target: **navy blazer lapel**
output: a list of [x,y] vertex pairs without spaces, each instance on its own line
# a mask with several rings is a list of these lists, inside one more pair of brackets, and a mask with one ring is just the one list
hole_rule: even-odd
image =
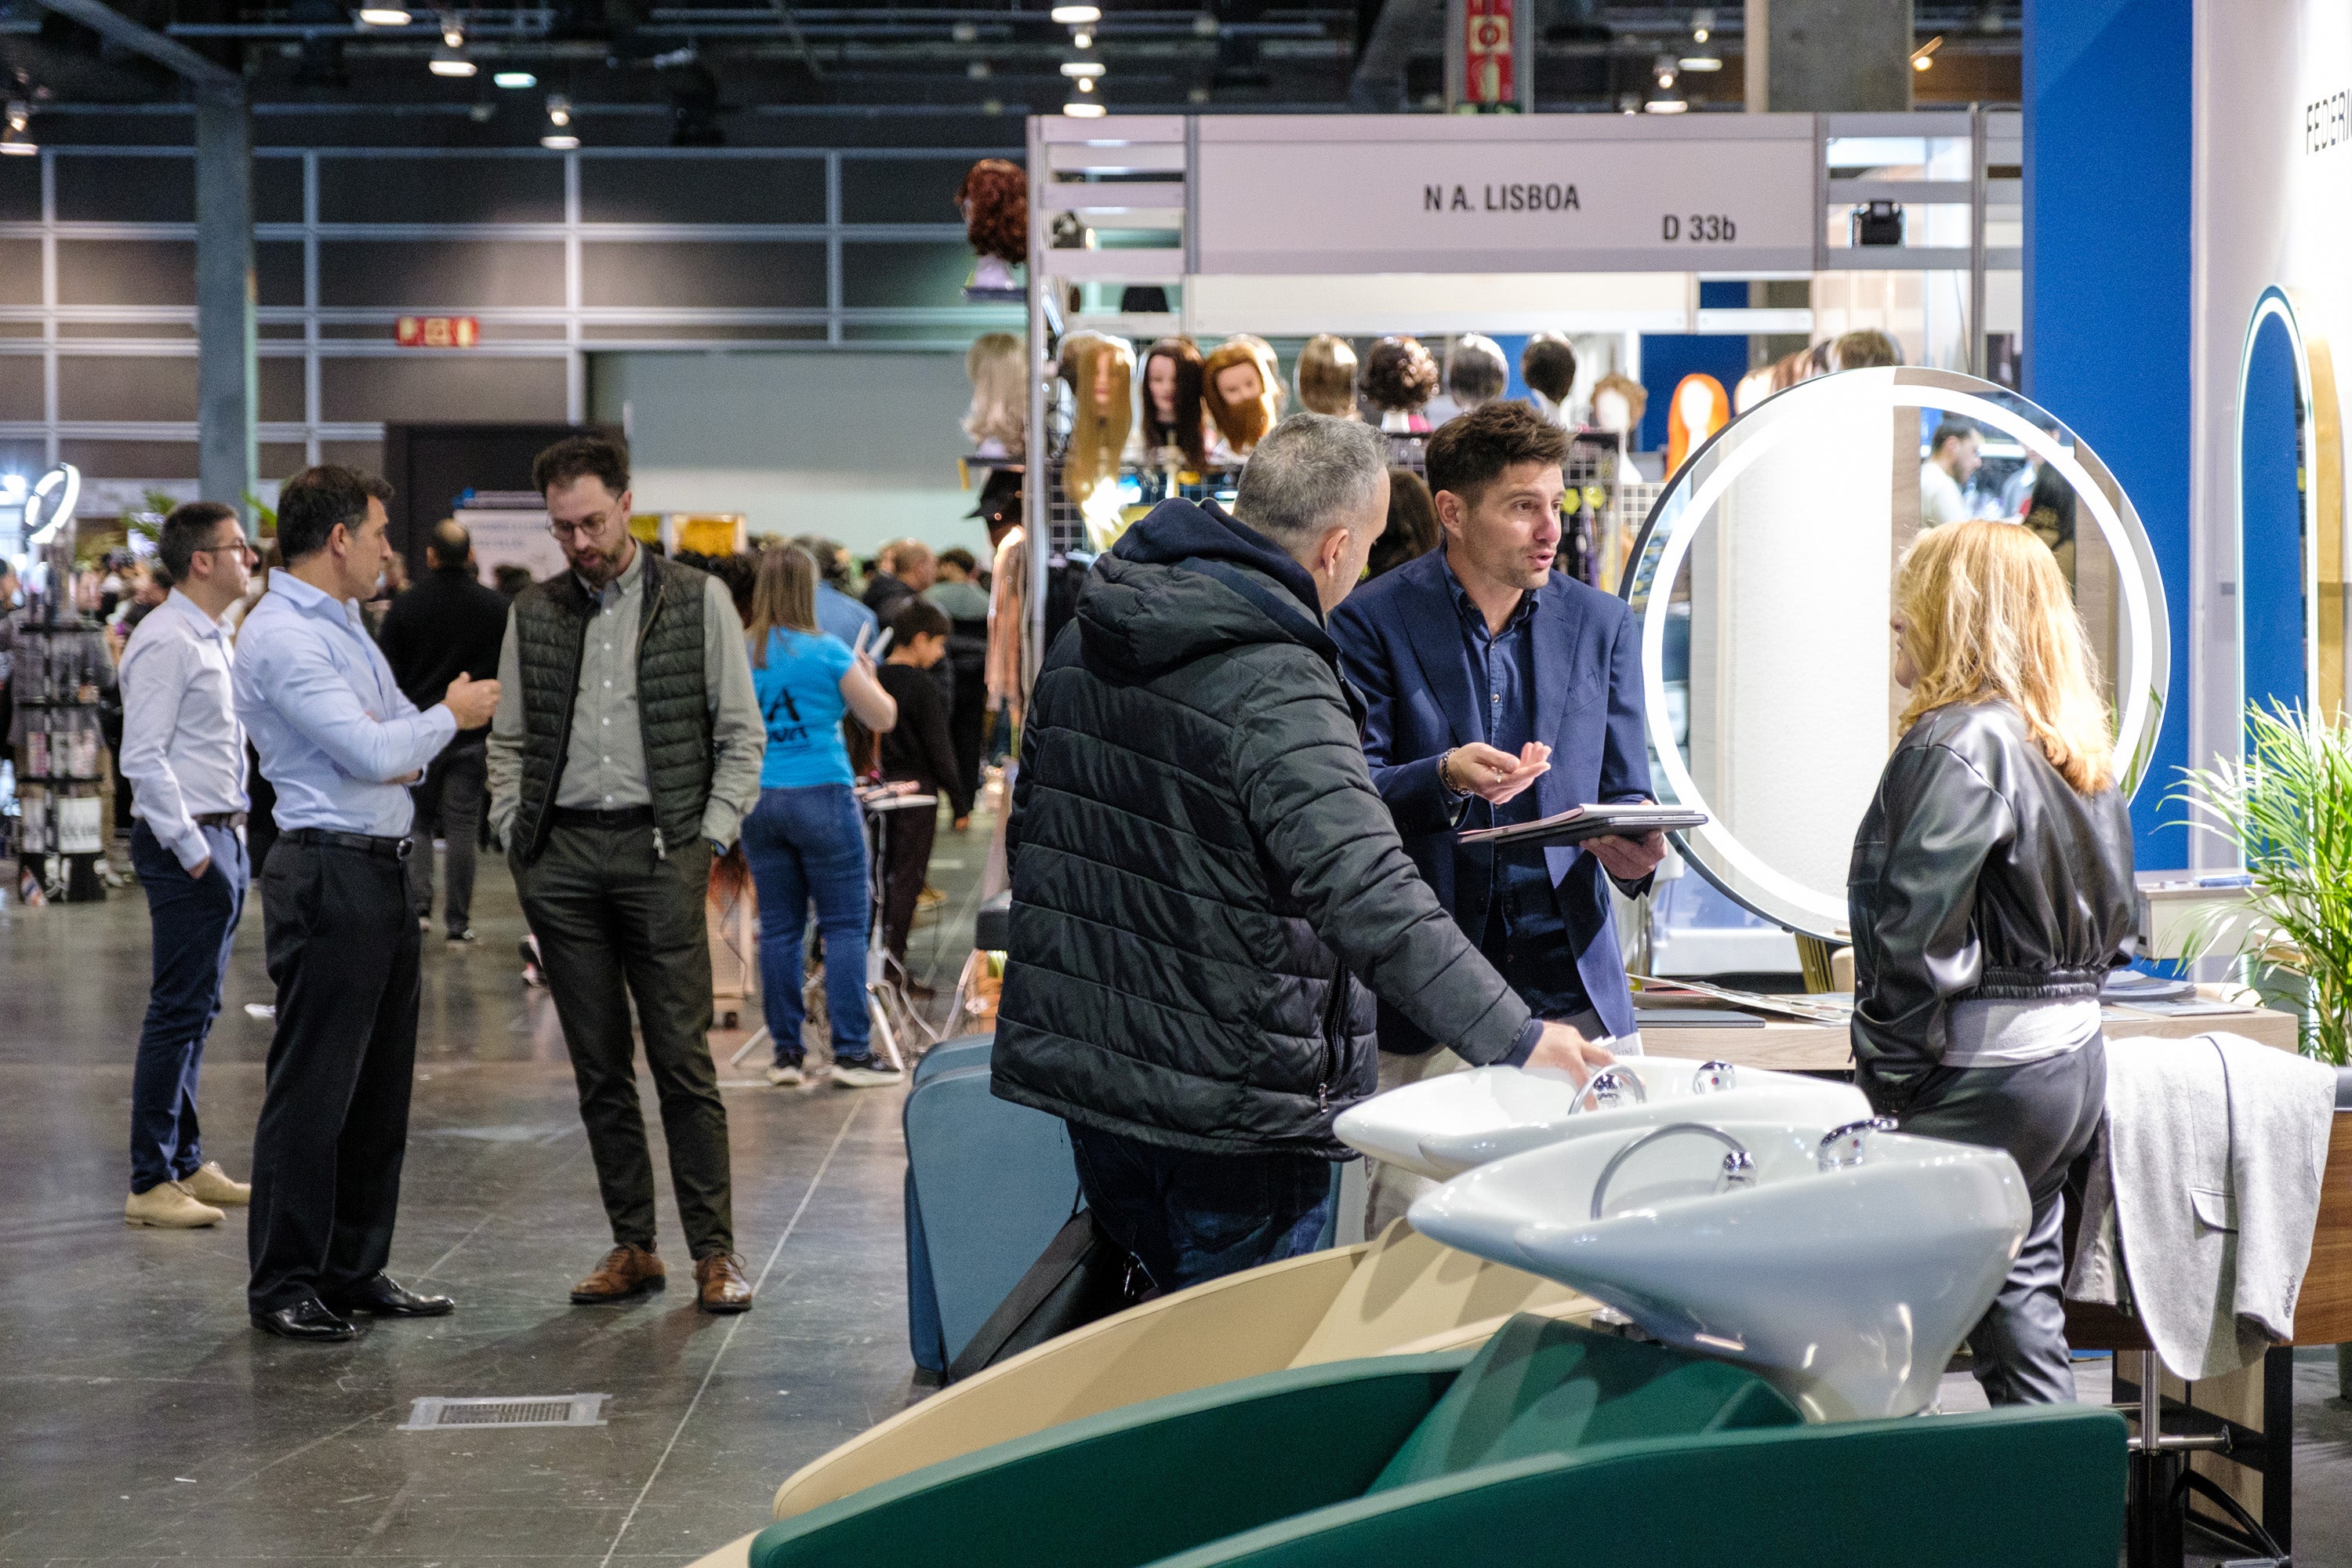
[[1555,574],[1538,592],[1538,612],[1531,617],[1535,644],[1535,687],[1530,705],[1535,737],[1553,747],[1556,766],[1537,780],[1538,816],[1549,816],[1580,803],[1569,797],[1570,779],[1564,766],[1563,738],[1559,725],[1574,686],[1575,650],[1584,612],[1562,578]]
[[1400,607],[1407,634],[1424,678],[1445,715],[1454,745],[1483,742],[1483,726],[1476,721],[1472,671],[1458,612],[1448,585],[1440,552],[1433,552],[1426,558],[1436,569],[1414,571],[1417,562],[1398,570],[1412,574],[1407,580],[1410,589]]

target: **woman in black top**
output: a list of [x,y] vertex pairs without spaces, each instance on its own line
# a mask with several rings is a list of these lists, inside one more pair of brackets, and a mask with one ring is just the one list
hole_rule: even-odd
[[2070,1402],[2075,1397],[2063,1329],[2062,1195],[2068,1166],[2088,1148],[2103,1115],[2105,1075],[2098,993],[2136,932],[2131,828],[2117,785],[2107,709],[2066,580],[2046,545],[2028,528],[1970,521],[1924,532],[1905,559],[1895,586],[1896,681],[1910,690],[1898,742],[1856,838],[1848,881],[1857,987],[1853,1037],[1859,1087],[1907,1132],[2003,1149],[2016,1160],[2032,1200],[2032,1226],[2007,1280],[1970,1339],[1978,1379],[1994,1404]]

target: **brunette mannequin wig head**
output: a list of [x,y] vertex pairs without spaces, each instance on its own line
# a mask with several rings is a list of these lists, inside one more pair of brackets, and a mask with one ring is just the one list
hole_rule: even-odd
[[1448,343],[1444,366],[1444,383],[1447,393],[1465,413],[1499,399],[1508,387],[1509,366],[1499,346],[1490,339],[1475,333],[1457,337]]
[[[1206,449],[1202,428],[1203,359],[1199,347],[1189,338],[1171,336],[1155,342],[1145,355],[1140,380],[1141,422],[1147,447],[1155,450],[1171,447],[1179,450],[1189,466],[1197,470],[1206,466]],[[1174,372],[1173,421],[1162,421],[1150,388],[1151,367],[1158,361],[1165,361]]]
[[1027,353],[1023,339],[1008,332],[989,332],[975,339],[967,353],[966,366],[973,395],[961,428],[976,447],[996,441],[1008,458],[1024,456],[1028,406]]
[[[1207,356],[1203,365],[1203,401],[1213,422],[1234,451],[1244,455],[1255,448],[1278,419],[1286,394],[1273,351],[1264,339],[1249,334],[1238,334],[1227,340]],[[1245,365],[1255,368],[1260,384],[1259,396],[1237,403],[1229,402],[1217,384],[1222,372]]]
[[1560,333],[1546,331],[1533,334],[1520,355],[1520,374],[1525,384],[1557,406],[1565,406],[1571,394],[1577,372],[1577,360],[1571,341]]
[[1347,340],[1331,334],[1320,334],[1307,341],[1296,363],[1298,399],[1309,412],[1352,420],[1360,417],[1356,395],[1356,380],[1360,361]]
[[1017,265],[1026,262],[1028,240],[1027,176],[1020,167],[1004,160],[990,158],[978,161],[965,175],[955,199],[966,224],[969,243],[978,254]]
[[1382,411],[1419,412],[1437,393],[1440,378],[1438,366],[1428,350],[1409,335],[1381,338],[1372,347],[1362,364],[1361,382],[1365,397]]
[[1063,487],[1066,496],[1083,510],[1098,489],[1114,478],[1132,424],[1131,382],[1136,362],[1132,346],[1124,339],[1082,331],[1063,339],[1060,365],[1073,394],[1071,434],[1064,462]]

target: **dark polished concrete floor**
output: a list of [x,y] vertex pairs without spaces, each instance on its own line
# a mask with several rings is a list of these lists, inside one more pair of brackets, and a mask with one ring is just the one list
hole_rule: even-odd
[[[753,1312],[729,1319],[698,1313],[665,1172],[659,1178],[662,1250],[678,1285],[635,1305],[575,1309],[565,1294],[610,1246],[557,1023],[546,993],[523,987],[514,950],[524,928],[504,864],[485,857],[470,952],[427,937],[417,1079],[393,1272],[457,1298],[450,1318],[381,1324],[349,1346],[304,1347],[260,1336],[244,1315],[246,1211],[194,1233],[133,1229],[122,1223],[131,1058],[144,1003],[149,938],[142,898],[132,889],[99,906],[0,907],[0,1563],[309,1564],[360,1560],[435,1564],[685,1563],[764,1522],[773,1487],[798,1466],[904,1405],[915,1393],[905,1337],[899,1090],[770,1089],[761,1059],[726,1068],[742,1031],[715,1033],[730,1125],[737,1244],[761,1292]],[[227,1001],[207,1052],[202,1100],[209,1154],[246,1176],[271,1026],[244,1009],[268,997],[257,906],[241,931]],[[415,1433],[399,1430],[418,1396],[607,1394],[604,1426]],[[943,921],[916,931],[911,957],[946,992],[970,944],[970,903],[987,847],[985,816],[963,837],[940,829],[933,881],[950,895]],[[660,1121],[647,1117],[660,1170]]]
[[[257,1335],[244,1317],[244,1211],[207,1232],[131,1230],[121,1222],[130,1061],[145,996],[148,925],[135,889],[98,906],[0,907],[0,1563],[226,1565],[386,1562],[436,1568],[527,1563],[683,1563],[765,1522],[772,1490],[787,1473],[920,1395],[905,1348],[899,1091],[770,1090],[753,1062],[724,1068],[744,1032],[715,1033],[730,1121],[738,1244],[761,1290],[758,1308],[739,1319],[699,1315],[685,1288],[625,1308],[572,1308],[565,1292],[609,1245],[552,1007],[518,980],[519,911],[503,864],[485,859],[471,952],[427,940],[419,1064],[394,1273],[457,1297],[451,1318],[378,1326],[350,1346],[305,1348]],[[2352,1406],[2336,1396],[2333,1355],[2323,1349],[2297,1358],[2297,1563],[2352,1568]],[[243,1007],[267,999],[257,909],[247,921],[204,1082],[209,1152],[245,1175],[270,1027]],[[609,1394],[602,1427],[415,1433],[399,1430],[419,1396]],[[946,992],[969,945],[971,895],[987,851],[985,816],[962,838],[940,831],[932,881],[950,895],[943,921],[916,931],[914,966]],[[658,1178],[665,1252],[684,1274],[666,1175]],[[2105,1364],[2084,1364],[2084,1397],[2104,1394]],[[1953,1376],[1946,1403],[1965,1408],[1975,1391]]]

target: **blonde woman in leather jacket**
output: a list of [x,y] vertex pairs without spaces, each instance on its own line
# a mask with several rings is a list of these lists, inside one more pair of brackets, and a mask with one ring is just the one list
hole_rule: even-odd
[[2097,994],[2136,932],[2131,828],[2116,774],[2106,706],[2068,584],[2046,545],[2026,528],[1971,521],[1923,532],[1900,566],[1895,591],[1895,680],[1910,691],[1898,741],[1857,837],[1848,879],[1857,988],[1853,1036],[1859,1087],[1906,1132],[2004,1149],[2017,1161],[2032,1197],[2032,1227],[1997,1299],[1970,1337],[1977,1377],[1993,1404],[2068,1402],[2075,1398],[2061,1304],[2063,1194],[2067,1168],[2090,1145],[2103,1113],[2105,1071]]

